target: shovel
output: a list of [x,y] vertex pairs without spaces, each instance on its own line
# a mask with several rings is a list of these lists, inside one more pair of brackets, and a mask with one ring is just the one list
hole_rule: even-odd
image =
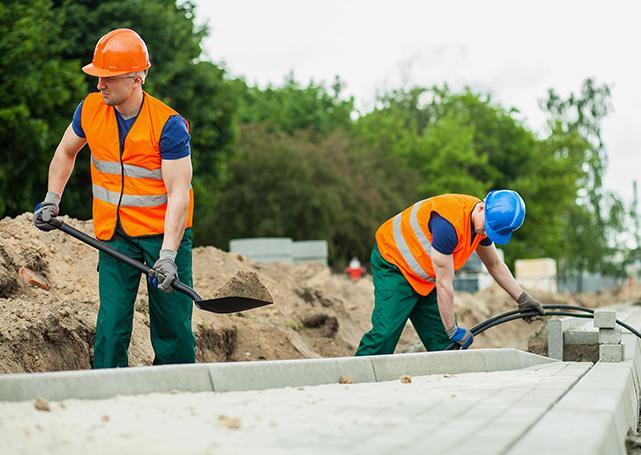
[[[232,296],[216,298],[205,300],[192,288],[182,283],[176,279],[172,283],[172,287],[176,290],[192,298],[196,306],[200,309],[216,313],[231,313],[243,311],[264,306],[273,303],[270,301],[238,296]],[[49,224],[79,240],[111,256],[144,273],[148,276],[151,276],[151,268],[145,264],[131,258],[100,241],[68,225],[56,218],[52,218],[49,222]]]

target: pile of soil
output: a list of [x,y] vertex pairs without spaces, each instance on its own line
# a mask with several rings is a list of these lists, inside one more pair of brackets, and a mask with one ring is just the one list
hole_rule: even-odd
[[[205,299],[242,290],[258,298],[273,299],[274,304],[246,312],[223,315],[194,310],[193,325],[199,362],[327,357],[353,355],[363,333],[369,330],[373,298],[373,284],[369,277],[354,282],[320,264],[254,264],[241,255],[227,253],[213,247],[199,247],[193,251],[194,287]],[[32,227],[32,215],[27,213],[17,217],[0,220],[0,364],[0,373],[47,371],[90,368],[98,307],[97,276],[97,251],[59,231],[44,233]],[[491,288],[476,295],[457,293],[455,304],[460,324],[470,326],[494,314],[514,308],[515,304],[501,289]],[[133,332],[129,353],[130,365],[150,365],[154,359],[150,343],[146,282],[142,277],[133,320]],[[527,340],[540,323],[530,325],[514,321],[489,331],[475,339],[474,347],[510,347],[527,348]],[[544,296],[544,303],[559,301],[591,306],[622,300],[615,295],[595,296]],[[419,339],[408,323],[396,352],[416,350]],[[93,236],[91,223],[62,217],[65,222]],[[23,278],[32,272],[41,275],[43,287],[35,286]]]

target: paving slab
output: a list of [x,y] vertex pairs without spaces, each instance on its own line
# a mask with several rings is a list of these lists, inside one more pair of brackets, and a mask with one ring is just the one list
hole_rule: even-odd
[[339,453],[362,454],[433,453],[445,450],[448,454],[471,453],[502,453],[541,418],[590,368],[590,363],[553,362],[515,370],[413,376],[410,384],[397,380],[355,384],[332,384],[247,391],[190,393],[184,392],[116,397],[104,400],[69,400],[49,402],[50,411],[37,411],[32,401],[0,402],[0,437],[5,453],[77,453],[90,450],[92,454],[130,452],[134,446],[155,454],[184,453],[237,454],[254,450],[262,454],[316,454]]
[[598,362],[567,392],[531,429],[510,448],[509,455],[541,453],[579,453],[587,455],[592,454],[625,454],[624,439],[629,428],[636,428],[638,420],[638,404],[633,372],[635,366],[631,360],[617,363]]

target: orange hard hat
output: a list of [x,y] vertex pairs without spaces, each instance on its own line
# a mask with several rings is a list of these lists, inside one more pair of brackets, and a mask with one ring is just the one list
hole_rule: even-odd
[[124,28],[113,30],[102,37],[98,42],[95,48],[92,62],[81,69],[87,74],[98,77],[108,77],[121,75],[148,69],[151,65],[146,45],[138,33],[130,29]]

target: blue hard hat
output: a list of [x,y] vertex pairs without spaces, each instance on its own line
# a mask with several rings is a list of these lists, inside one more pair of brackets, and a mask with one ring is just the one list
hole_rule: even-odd
[[517,192],[510,190],[495,190],[488,193],[485,199],[485,228],[487,236],[495,243],[500,245],[507,244],[510,240],[513,232],[520,228],[524,221],[526,212],[525,204],[522,198]]

